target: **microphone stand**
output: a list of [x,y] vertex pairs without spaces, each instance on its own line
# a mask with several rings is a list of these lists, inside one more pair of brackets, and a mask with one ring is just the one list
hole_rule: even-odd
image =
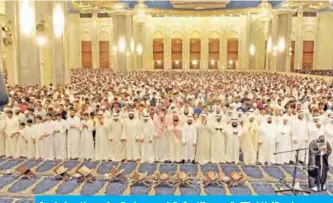
[[281,183],[289,189],[278,190],[274,192],[278,193],[290,192],[292,193],[296,196],[299,193],[303,193],[310,194],[310,191],[303,190],[297,189],[295,187],[296,181],[296,177],[298,165],[298,162],[299,152],[304,150],[308,150],[308,148],[301,148],[293,150],[278,152],[274,153],[274,155],[283,154],[285,153],[296,152],[295,159],[295,161],[293,175],[292,186],[288,185],[286,180],[281,179],[280,182]]

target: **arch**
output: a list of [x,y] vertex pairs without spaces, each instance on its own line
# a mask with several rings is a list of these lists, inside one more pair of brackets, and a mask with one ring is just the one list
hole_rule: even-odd
[[164,38],[164,34],[162,32],[158,31],[156,31],[153,36],[153,38]]
[[105,31],[101,31],[100,33],[99,31],[98,39],[101,41],[109,41],[110,39],[110,34],[109,33]]
[[92,37],[90,33],[86,31],[84,32],[83,33],[83,34],[81,38],[82,41],[91,41],[92,39]]
[[305,31],[303,35],[303,40],[306,41],[314,41],[315,39],[315,33],[312,31]]
[[172,33],[171,38],[182,38],[182,33],[180,31],[176,31]]
[[190,38],[201,38],[201,34],[197,31],[193,31],[190,35]]
[[209,38],[216,38],[216,39],[220,38],[220,36],[218,32],[214,31],[213,31],[209,33]]
[[239,38],[239,33],[236,31],[234,30],[232,30],[228,32],[227,38]]

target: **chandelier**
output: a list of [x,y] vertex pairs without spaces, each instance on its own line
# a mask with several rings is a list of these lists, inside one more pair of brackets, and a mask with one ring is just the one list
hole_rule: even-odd
[[259,7],[259,11],[257,15],[257,20],[261,21],[266,22],[270,21],[273,17],[272,8],[271,4],[268,2],[266,1],[268,0],[264,0],[259,4],[258,9]]
[[144,3],[143,0],[140,0],[136,6],[135,7],[136,14],[135,14],[134,18],[137,23],[141,24],[147,21],[149,17],[150,16],[146,14],[145,11],[147,7]]

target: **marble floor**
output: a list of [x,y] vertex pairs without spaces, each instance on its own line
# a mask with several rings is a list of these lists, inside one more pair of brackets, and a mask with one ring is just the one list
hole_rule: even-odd
[[[186,164],[180,165],[172,163],[168,164],[163,163],[157,164],[138,164],[131,162],[126,163],[89,161],[83,162],[87,167],[93,169],[93,174],[97,176],[97,180],[93,183],[82,182],[80,183],[75,179],[68,181],[60,181],[54,179],[53,169],[61,164],[70,169],[70,172],[74,172],[76,168],[81,162],[79,161],[44,161],[13,159],[0,159],[0,199],[0,203],[6,203],[17,202],[21,203],[28,202],[32,202],[34,195],[127,195],[275,195],[275,191],[280,187],[279,180],[284,178],[291,182],[293,170],[293,166],[288,165],[278,166],[249,166],[226,164],[206,164],[202,165]],[[143,185],[135,185],[130,187],[128,183],[109,182],[105,180],[104,174],[108,173],[113,166],[119,166],[124,170],[124,174],[129,177],[133,171],[142,172],[146,172],[151,175],[158,172],[163,173],[174,174],[178,171],[183,171],[199,178],[204,174],[211,170],[223,173],[227,175],[233,171],[241,172],[246,175],[248,181],[244,187],[236,187],[228,188],[227,186],[221,187],[210,186],[205,188],[200,183],[196,184],[191,187],[183,187],[176,189],[163,186],[151,189]],[[15,170],[19,165],[23,165],[34,171],[37,176],[31,180],[22,179],[14,175],[5,175],[6,172]],[[307,182],[307,173],[302,169],[298,167],[297,174],[297,179],[303,189],[308,189]],[[326,192],[316,193],[310,195],[333,195],[333,169],[331,168],[329,175],[329,184]]]

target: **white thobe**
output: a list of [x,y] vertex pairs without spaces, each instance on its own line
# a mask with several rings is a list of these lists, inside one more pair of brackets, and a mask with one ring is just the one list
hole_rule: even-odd
[[33,126],[27,126],[24,133],[24,137],[27,142],[26,151],[26,157],[30,159],[35,158],[36,156],[36,148],[34,140],[35,131],[35,127]]
[[96,121],[96,125],[95,127],[96,131],[95,142],[96,143],[95,148],[95,160],[107,160],[111,158],[110,155],[111,155],[110,150],[110,146],[111,144],[108,135],[108,130],[106,118],[104,118],[104,121],[99,121],[101,120]]
[[109,139],[112,139],[112,141],[110,145],[111,150],[110,151],[110,155],[109,155],[113,161],[121,161],[126,158],[126,143],[121,141],[123,132],[123,127],[124,129],[123,123],[121,120],[115,121],[113,118],[108,125],[109,127],[108,133]]
[[257,160],[258,144],[259,125],[258,124],[256,120],[252,121],[254,122],[249,122],[249,121],[244,124],[244,135],[241,139],[241,147],[243,154],[243,158],[244,164],[249,165],[255,165]]
[[46,137],[43,138],[43,144],[44,146],[43,151],[42,158],[46,160],[54,160],[55,158],[55,154],[54,129],[54,122],[52,121],[46,121],[44,124],[45,129],[46,133]]
[[125,139],[126,141],[126,159],[129,160],[139,160],[141,157],[140,146],[140,142],[137,140],[140,140],[140,129],[138,124],[139,120],[135,119],[126,119],[124,122],[122,137],[122,139]]
[[75,118],[69,117],[66,121],[68,128],[67,142],[67,146],[68,158],[71,159],[75,159],[79,158],[80,142],[80,121],[78,117],[73,117]]
[[195,158],[195,152],[197,141],[197,128],[195,124],[193,122],[191,125],[185,124],[182,131],[182,143],[184,146],[184,148],[183,159],[187,161],[193,161]]
[[244,133],[244,132],[241,126],[239,125],[236,127],[234,127],[230,124],[226,129],[227,144],[226,147],[226,161],[229,162],[239,163],[239,159],[240,141],[240,137],[242,137]]
[[270,124],[266,122],[260,125],[259,138],[258,142],[263,144],[259,147],[259,152],[258,161],[261,163],[276,163],[274,154],[276,151],[276,139],[278,134],[278,130],[277,126],[273,123]]
[[182,128],[179,124],[175,126],[174,125],[170,125],[167,130],[169,146],[169,161],[175,162],[179,162],[181,161],[183,152],[182,147],[182,137],[181,139],[182,133]]
[[19,127],[19,121],[17,117],[13,117],[11,118],[6,118],[5,124],[6,142],[6,156],[9,157],[13,157],[17,154],[15,154],[17,142],[17,137],[12,135],[17,132]]
[[[291,143],[292,139],[291,134],[292,130],[291,125],[287,124],[283,124],[278,126],[278,131],[276,151],[278,152],[282,152],[286,151],[291,150]],[[290,162],[291,154],[292,153],[281,153],[276,156],[276,163],[281,164],[287,164]]]
[[92,120],[83,120],[82,122],[81,120],[81,125],[80,130],[81,128],[80,147],[80,158],[83,159],[93,159],[94,157],[94,147],[93,136],[94,124]]
[[143,143],[141,145],[141,162],[145,162],[150,163],[154,162],[155,158],[154,155],[153,144],[153,140],[155,133],[156,133],[155,128],[153,121],[149,120],[146,122],[142,121],[140,124],[141,132],[141,139],[143,139]]
[[67,158],[67,147],[66,143],[67,137],[66,132],[68,128],[65,120],[61,119],[60,121],[58,120],[54,121],[54,130],[58,132],[56,132],[54,133],[55,143],[55,152],[56,158],[62,160]]
[[22,157],[26,157],[26,141],[24,136],[25,132],[25,128],[21,129],[20,128],[17,132],[18,134],[16,135],[17,139],[16,146],[15,157],[17,158]]
[[[300,148],[307,148],[308,146],[309,139],[308,132],[308,123],[304,118],[301,120],[297,118],[293,120],[292,127],[292,138],[291,149],[294,150]],[[305,157],[305,150],[301,150],[299,153],[299,160],[302,161],[303,161],[308,159]],[[295,157],[295,152],[291,154],[291,160],[294,161]]]
[[42,158],[43,153],[44,149],[43,140],[40,138],[46,133],[46,129],[44,123],[38,123],[40,124],[36,124],[33,126],[34,130],[34,134],[33,139],[35,140],[36,154],[36,159],[38,159]]
[[226,153],[225,142],[225,134],[226,128],[225,124],[221,121],[219,122],[215,119],[210,121],[212,122],[208,125],[212,128],[211,147],[211,162],[214,163],[224,163],[226,160],[226,156],[225,151]]
[[5,154],[6,150],[5,150],[6,145],[5,128],[6,123],[5,121],[5,117],[1,116],[0,117],[0,156],[4,156],[6,153]]
[[198,131],[197,145],[196,152],[195,160],[200,164],[204,164],[210,162],[211,160],[211,138],[212,132],[211,128],[207,125],[201,124],[203,123],[199,121],[197,125]]
[[314,122],[309,122],[308,125],[308,134],[310,142],[312,140],[316,140],[317,138],[317,133],[320,131],[325,132],[325,128],[321,125],[321,126],[319,129]]

